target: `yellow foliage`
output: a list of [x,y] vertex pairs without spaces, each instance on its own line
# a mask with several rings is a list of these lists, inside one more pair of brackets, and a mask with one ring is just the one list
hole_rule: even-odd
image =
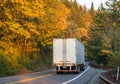
[[6,26],[8,26],[10,31],[12,31],[12,33],[17,34],[23,36],[27,39],[30,38],[30,32],[29,32],[26,30],[19,24],[15,22],[6,22]]
[[88,39],[89,32],[87,31],[89,30],[83,27],[80,28],[78,28],[77,32],[77,36],[81,38],[83,37],[87,37]]
[[11,20],[12,20],[12,15],[10,13],[10,9],[8,9],[6,8],[4,12],[5,13],[5,17],[6,17]]
[[31,10],[28,14],[28,16],[30,12],[30,17],[39,17],[45,15],[45,13],[43,9],[44,9],[44,4],[42,0],[34,0],[28,4],[33,3],[29,6],[31,7],[32,6]]
[[17,63],[18,65],[18,56],[20,55],[20,51],[18,50],[17,46],[14,46],[16,45],[11,42],[7,43],[2,41],[0,41],[0,45],[1,49],[0,48],[0,53],[6,57],[4,58],[8,58],[6,59],[11,65],[16,66]]
[[0,27],[4,24],[2,23],[4,22],[0,21]]
[[45,15],[43,8],[44,10],[44,4],[42,0],[34,0],[30,1],[26,0],[12,0],[12,3],[15,4],[16,4],[16,9],[15,10],[19,11],[24,15],[32,18],[37,17],[39,17]]
[[56,21],[58,22],[56,27],[61,30],[65,29],[66,28],[68,23],[67,22],[66,20],[68,15],[70,12],[71,11],[67,9],[65,5],[61,4],[57,6],[59,7],[56,8],[54,19],[54,20],[58,20]]
[[112,54],[111,50],[103,50],[105,49],[101,50],[101,53],[104,54]]
[[12,3],[17,3],[15,4],[23,3],[25,1],[21,0],[11,0]]
[[83,18],[84,22],[85,25],[84,26],[89,29],[89,28],[91,25],[93,21],[92,16],[90,14],[86,13],[83,14],[84,20]]
[[8,1],[6,0],[0,0],[0,6],[4,6],[4,4]]
[[40,22],[41,22],[40,26],[39,27],[40,35],[39,37],[41,41],[42,45],[46,45],[47,43],[47,45],[52,44],[52,39],[61,31],[66,28],[68,24],[66,20],[69,13],[70,12],[65,5],[64,5],[58,1],[55,0],[53,3],[53,0],[45,0],[46,4],[45,5],[45,9],[44,9],[46,14],[47,15],[42,17]]

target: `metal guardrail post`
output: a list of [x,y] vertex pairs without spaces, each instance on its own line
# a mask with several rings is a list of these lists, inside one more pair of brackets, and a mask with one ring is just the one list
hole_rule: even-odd
[[104,65],[100,64],[100,67],[102,71],[102,66]]
[[116,79],[118,82],[119,78],[119,67],[117,67],[117,75]]

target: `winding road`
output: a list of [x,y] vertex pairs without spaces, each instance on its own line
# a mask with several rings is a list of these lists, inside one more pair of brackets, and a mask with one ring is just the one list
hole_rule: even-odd
[[85,71],[81,72],[78,74],[74,73],[70,73],[56,74],[54,71],[54,69],[46,70],[48,71],[37,72],[29,74],[24,75],[16,76],[1,78],[0,79],[0,84],[102,84],[98,77],[98,74],[104,71],[100,70],[101,69],[96,69],[92,67],[87,64],[86,63],[86,67]]

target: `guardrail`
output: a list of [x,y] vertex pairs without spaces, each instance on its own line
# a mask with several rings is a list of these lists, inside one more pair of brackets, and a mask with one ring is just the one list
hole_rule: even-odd
[[105,70],[105,72],[100,74],[99,75],[100,81],[101,79],[103,83],[104,82],[106,84],[120,84],[120,67],[116,67],[106,66],[98,65],[91,63],[90,63],[93,67],[98,68],[104,70]]
[[99,77],[101,81],[105,84],[117,84],[113,82],[106,78],[100,74]]

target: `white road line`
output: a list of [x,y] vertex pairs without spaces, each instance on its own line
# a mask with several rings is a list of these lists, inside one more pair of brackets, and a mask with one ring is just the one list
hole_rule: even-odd
[[66,84],[71,82],[82,76],[87,70],[88,72],[89,67],[88,65],[88,68],[83,72],[79,75],[72,79],[61,84]]

